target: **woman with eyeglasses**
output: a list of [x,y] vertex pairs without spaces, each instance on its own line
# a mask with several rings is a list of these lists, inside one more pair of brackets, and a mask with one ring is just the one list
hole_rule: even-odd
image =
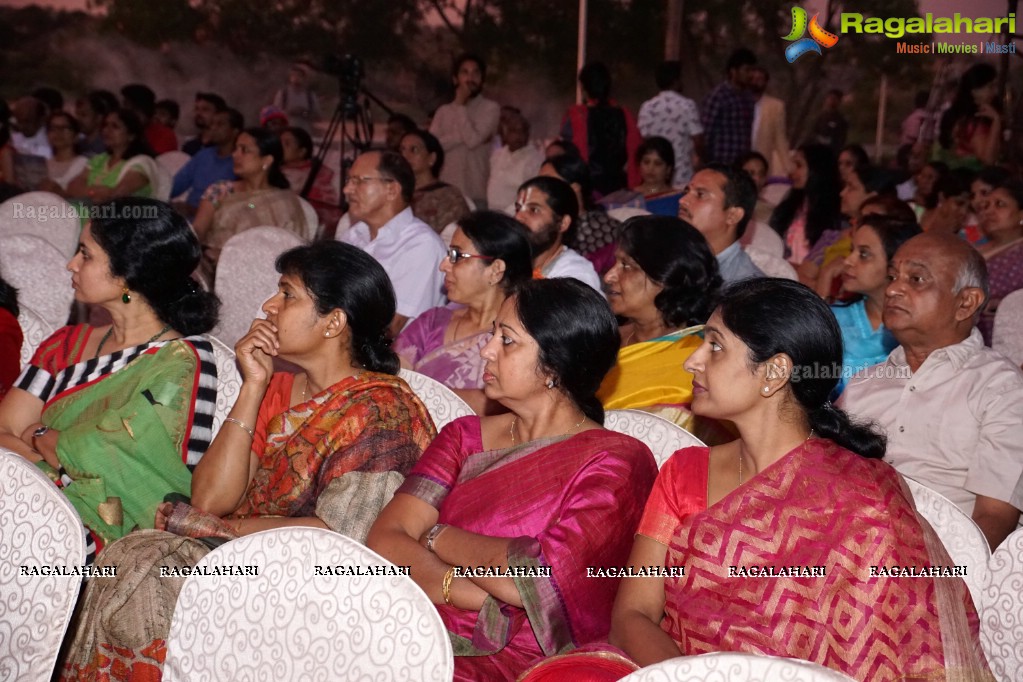
[[497,313],[507,296],[518,286],[532,277],[532,257],[528,235],[524,226],[511,217],[492,211],[476,211],[459,221],[446,257],[440,264],[450,304],[426,311],[409,324],[395,341],[394,347],[404,366],[436,379],[456,392],[479,412],[485,409],[486,401],[483,395],[483,361],[479,352],[487,342]]
[[60,192],[87,167],[88,160],[75,152],[75,142],[80,129],[77,119],[63,111],[58,111],[51,114],[47,123],[47,137],[53,152],[52,158],[47,160],[48,177],[42,181],[38,189],[49,192],[55,185]]

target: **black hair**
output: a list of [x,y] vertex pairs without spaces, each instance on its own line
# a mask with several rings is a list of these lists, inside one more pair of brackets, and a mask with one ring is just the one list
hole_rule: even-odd
[[805,234],[808,244],[812,247],[826,230],[838,229],[840,218],[840,182],[834,153],[829,146],[818,144],[803,144],[797,150],[803,154],[807,164],[807,183],[803,189],[792,188],[782,201],[776,206],[770,218],[770,226],[783,237],[805,201],[807,207],[805,227]]
[[114,93],[106,90],[94,90],[88,92],[84,98],[88,103],[93,112],[102,118],[107,114],[121,107]]
[[61,111],[64,107],[64,98],[60,91],[54,88],[47,86],[41,86],[32,91],[31,96],[45,104],[49,112]]
[[938,176],[933,185],[931,192],[923,197],[923,204],[925,208],[932,209],[936,207],[938,203],[938,186],[944,177],[949,171],[949,166],[943,162],[931,160],[925,163],[923,167],[930,167],[935,170]]
[[655,79],[657,86],[660,90],[667,90],[681,78],[681,62],[677,60],[671,60],[669,61],[663,61],[656,67],[655,74]]
[[284,132],[288,132],[296,139],[296,143],[299,149],[305,149],[304,160],[310,158],[314,150],[313,142],[309,133],[302,127],[293,126],[286,128]]
[[0,308],[7,310],[12,315],[17,318],[20,313],[20,309],[18,303],[17,290],[0,276]]
[[914,97],[914,107],[917,109],[925,108],[929,102],[930,95],[929,91],[925,90],[917,91]]
[[[244,129],[244,117],[242,113],[236,109],[228,107],[221,109],[217,109],[215,113],[226,113],[228,117],[228,121],[231,128],[239,131]],[[310,139],[310,150],[312,150],[311,141]]]
[[527,333],[537,342],[539,349],[539,371],[552,376],[557,388],[564,392],[588,417],[599,424],[603,424],[604,412],[600,401],[595,394],[606,374],[615,364],[620,344],[617,321],[605,299],[592,288],[573,278],[554,278],[525,281],[517,292],[515,304],[517,315]]
[[500,285],[506,295],[511,294],[518,285],[532,278],[532,254],[528,231],[520,222],[505,214],[493,211],[476,211],[464,217],[457,222],[458,226],[481,255],[494,259],[501,259],[506,266]]
[[975,176],[973,172],[965,168],[955,168],[943,175],[935,185],[935,194],[942,195],[947,199],[966,194],[970,194],[971,190],[971,185]]
[[857,229],[868,227],[873,230],[881,242],[885,252],[886,261],[890,261],[899,247],[910,238],[922,233],[922,230],[915,220],[909,221],[888,215],[870,214],[862,218]]
[[478,54],[470,52],[464,52],[456,57],[453,63],[452,72],[453,78],[457,76],[463,64],[470,61],[475,63],[479,69],[481,75],[481,79],[485,80],[486,76],[487,66],[483,58]]
[[59,110],[51,113],[47,120],[47,128],[55,118],[63,118],[67,120],[69,126],[74,134],[79,134],[81,130],[78,120],[71,114],[63,110]]
[[543,164],[549,164],[561,179],[570,184],[578,184],[584,205],[580,208],[588,211],[594,207],[591,177],[588,164],[578,154],[564,153],[547,159]]
[[619,247],[637,263],[649,279],[663,287],[653,301],[666,326],[673,328],[684,327],[705,323],[714,307],[722,283],[717,260],[702,234],[690,224],[676,217],[650,215],[633,217],[625,222],[620,232]]
[[103,116],[116,115],[133,139],[129,143],[123,157],[127,159],[140,155],[155,157],[155,153],[150,146],[145,136],[145,129],[140,118],[134,110],[126,108],[119,108]]
[[387,120],[387,124],[398,123],[407,132],[413,131],[418,127],[412,119],[412,118],[405,114],[401,113],[392,113]]
[[129,106],[147,118],[151,118],[154,112],[156,100],[155,92],[146,85],[136,83],[123,86],[120,92],[122,97]]
[[746,48],[738,48],[731,53],[726,63],[726,72],[730,72],[743,66],[753,66],[757,64],[757,59],[755,54],[750,50]]
[[562,151],[554,156],[569,155],[579,157],[580,153],[578,147],[572,142],[559,137],[550,142],[545,149],[545,156],[552,147],[559,147]]
[[398,152],[391,150],[379,151],[378,171],[382,177],[392,179],[400,185],[402,198],[407,205],[411,203],[415,188],[415,175],[408,161]]
[[980,181],[985,184],[994,187],[1009,177],[1009,173],[1004,167],[998,166],[986,166],[978,171],[972,181]]
[[374,258],[358,248],[348,244],[332,240],[292,248],[278,257],[275,265],[277,272],[299,277],[312,297],[318,313],[323,316],[338,308],[345,313],[351,334],[351,355],[353,360],[370,371],[396,375],[399,369],[399,361],[391,346],[388,329],[396,310],[396,300],[391,282],[383,268]]
[[11,111],[9,106],[5,100],[0,97],[0,147],[6,145],[10,138],[11,131],[10,127]]
[[164,109],[174,120],[178,120],[180,117],[180,106],[176,101],[169,99],[165,99],[156,102],[155,109]]
[[701,167],[700,171],[709,170],[720,174],[725,177],[724,191],[724,209],[737,207],[742,209],[744,214],[736,226],[736,239],[742,238],[750,221],[752,220],[758,197],[756,185],[748,173],[741,169],[723,164],[713,163]]
[[751,366],[756,366],[781,353],[788,355],[794,365],[788,385],[795,403],[805,415],[809,426],[818,437],[832,440],[838,445],[866,458],[882,459],[886,449],[886,437],[872,426],[852,421],[844,411],[831,405],[829,397],[841,377],[843,352],[841,330],[834,315],[826,303],[808,287],[790,280],[775,278],[752,278],[732,284],[723,293],[718,309],[725,326],[747,346]]
[[769,169],[769,163],[766,157],[756,150],[752,150],[739,156],[734,164],[734,167],[739,170],[744,170],[743,166],[750,161],[755,160],[763,166],[765,170],[765,176]]
[[[917,219],[916,215],[912,208],[904,201],[898,199],[897,195],[890,193],[883,193],[867,198],[860,207],[861,220],[870,215],[881,215],[904,222],[916,223]],[[871,214],[864,215],[864,209],[870,205],[876,205],[880,207],[880,212]]]
[[283,161],[283,149],[278,135],[264,128],[257,127],[245,128],[241,133],[252,137],[256,144],[259,156],[272,156],[271,166],[267,170],[267,181],[271,186],[281,189],[287,189],[291,186],[280,167]]
[[[993,82],[997,77],[997,70],[988,63],[979,63],[973,65],[962,74],[956,93],[950,106],[942,115],[939,126],[939,143],[944,150],[953,147],[953,135],[958,124],[967,120],[975,115],[978,110],[971,91]],[[996,110],[1000,110],[1000,104],[997,97],[991,104]]]
[[222,111],[227,109],[227,104],[224,98],[215,93],[207,92],[197,92],[195,96],[195,102],[204,101],[213,105],[216,111]]
[[1003,189],[1013,197],[1017,204],[1018,210],[1023,210],[1023,182],[1017,179],[1007,175],[992,185],[992,191],[999,189]]
[[216,295],[202,289],[192,277],[201,257],[201,248],[198,239],[185,218],[171,208],[169,204],[158,200],[138,197],[126,197],[112,200],[103,205],[91,222],[92,236],[108,256],[112,276],[123,278],[127,287],[144,298],[160,320],[185,336],[209,332],[217,322],[220,302]]
[[546,202],[554,214],[555,219],[558,223],[567,215],[570,220],[570,225],[563,235],[563,242],[567,242],[573,237],[578,222],[579,210],[578,200],[573,189],[566,180],[544,176],[535,176],[519,186],[518,192],[531,188],[536,188],[547,196]]
[[674,150],[670,141],[663,137],[659,136],[651,136],[644,139],[641,144],[637,147],[634,158],[638,167],[645,155],[650,152],[654,152],[669,167],[668,180],[670,185],[674,171],[676,162]]
[[611,91],[611,75],[607,66],[601,62],[589,62],[581,70],[578,79],[585,93],[591,98],[601,103],[605,103],[609,100]]
[[869,156],[864,148],[858,144],[846,144],[839,152],[838,156],[840,157],[842,153],[850,153],[853,157],[853,167],[857,172],[861,169],[871,166],[871,162]]
[[438,177],[444,164],[445,156],[443,148],[438,139],[428,131],[423,129],[416,128],[407,132],[402,136],[402,140],[406,137],[411,135],[419,138],[422,142],[427,154],[435,154],[435,160],[430,169],[433,176]]

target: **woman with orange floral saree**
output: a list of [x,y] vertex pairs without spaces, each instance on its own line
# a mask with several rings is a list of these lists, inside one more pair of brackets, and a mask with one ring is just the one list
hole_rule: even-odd
[[[161,567],[192,566],[214,546],[249,533],[293,524],[331,529],[362,541],[378,513],[436,433],[426,409],[398,376],[398,362],[383,335],[394,313],[394,295],[384,270],[366,253],[338,241],[292,249],[278,259],[277,268],[282,274],[278,293],[264,304],[265,320],[256,320],[236,348],[244,382],[233,410],[193,475],[191,503],[166,503],[157,511],[156,530],[133,533],[107,548],[99,565],[118,565],[117,578],[92,580],[85,591],[83,611],[64,668],[64,679],[90,679],[129,671],[133,679],[160,679],[175,600],[185,579],[159,576]],[[284,358],[305,370],[300,374],[272,373],[272,357]]]
[[961,578],[930,526],[916,515],[912,498],[899,475],[882,460],[886,441],[866,426],[855,424],[826,400],[841,373],[841,332],[825,304],[808,288],[787,280],[760,279],[741,282],[728,289],[706,326],[705,342],[685,363],[694,376],[694,413],[733,421],[741,437],[736,441],[713,448],[691,448],[678,452],[662,468],[641,522],[629,563],[686,568],[683,576],[625,580],[616,601],[610,642],[643,666],[682,655],[732,651],[806,659],[861,680],[992,680],[979,645],[977,613]]

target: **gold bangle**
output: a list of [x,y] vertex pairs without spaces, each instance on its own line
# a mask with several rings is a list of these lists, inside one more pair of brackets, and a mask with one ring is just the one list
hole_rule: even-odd
[[446,605],[452,605],[451,598],[451,586],[454,576],[454,568],[453,566],[448,569],[443,578],[442,585],[442,595]]
[[254,439],[254,430],[246,425],[241,421],[232,417],[228,417],[223,420],[227,423],[231,423],[235,424],[249,434],[250,438]]

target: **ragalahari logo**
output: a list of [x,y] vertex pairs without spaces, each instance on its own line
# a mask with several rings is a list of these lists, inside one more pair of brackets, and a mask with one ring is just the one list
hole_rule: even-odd
[[[792,63],[808,52],[815,52],[822,55],[821,47],[832,48],[838,41],[838,36],[822,28],[818,22],[818,13],[808,23],[806,9],[795,5],[792,9],[792,28],[789,34],[782,39],[793,42],[784,50],[788,62]],[[804,39],[803,35],[808,27],[810,37]]]

